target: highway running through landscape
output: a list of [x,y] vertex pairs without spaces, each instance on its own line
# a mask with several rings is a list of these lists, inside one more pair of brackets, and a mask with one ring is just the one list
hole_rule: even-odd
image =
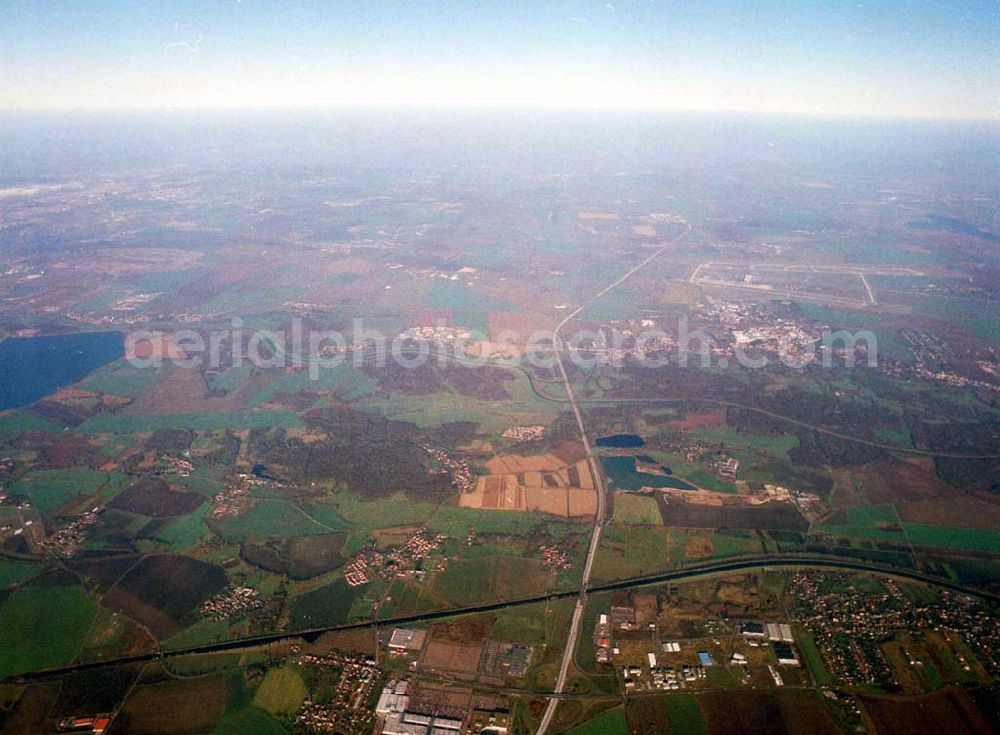
[[598,502],[592,534],[582,574],[580,587],[572,618],[565,649],[553,690],[554,696],[550,697],[537,731],[537,735],[544,735],[554,715],[560,701],[559,697],[564,691],[569,668],[572,661],[586,604],[587,591],[594,559],[598,550],[601,532],[605,519],[605,488],[602,474],[592,450],[581,413],[577,403],[563,358],[564,344],[561,334],[563,327],[590,305],[618,286],[689,234],[691,230],[690,224],[686,224],[686,230],[671,242],[658,249],[611,284],[604,288],[565,317],[554,329],[554,343],[556,360],[566,393],[566,397],[574,414],[580,436],[591,471]]

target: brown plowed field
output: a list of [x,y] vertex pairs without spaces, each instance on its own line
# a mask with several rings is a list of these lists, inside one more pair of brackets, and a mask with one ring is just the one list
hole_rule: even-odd
[[491,474],[511,474],[534,471],[539,472],[558,470],[567,464],[554,455],[548,454],[530,456],[515,454],[499,455],[488,461],[486,465]]
[[[537,511],[566,517],[593,515],[597,508],[597,499],[593,487],[593,481],[586,462],[579,462],[572,467],[550,467],[551,471],[526,471],[515,473],[495,474],[478,478],[475,490],[460,495],[459,506],[481,509],[531,511]],[[579,486],[569,485],[570,478],[578,480]],[[510,466],[505,463],[492,465],[497,468]]]
[[478,669],[482,645],[468,645],[446,641],[433,640],[426,648],[422,662],[425,667],[470,673]]
[[201,604],[223,589],[228,583],[225,571],[219,566],[184,556],[164,554],[146,557],[128,571],[103,599],[103,604],[113,610],[120,609],[134,619],[145,625],[162,641],[197,621]]
[[879,735],[972,735],[998,732],[996,725],[973,701],[968,694],[959,689],[934,693],[925,697],[899,700],[875,698],[863,700],[865,711]]

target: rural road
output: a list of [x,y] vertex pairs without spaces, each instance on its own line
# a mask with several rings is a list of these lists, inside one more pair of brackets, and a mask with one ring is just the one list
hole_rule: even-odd
[[[691,227],[688,223],[686,230],[672,241],[654,252],[611,284],[602,289],[559,322],[554,331],[555,355],[568,400],[574,414],[580,436],[591,471],[598,502],[591,538],[582,574],[580,587],[570,626],[567,641],[553,691],[554,695],[561,695],[564,691],[569,668],[573,658],[586,603],[587,590],[593,564],[599,545],[605,514],[606,493],[602,474],[592,450],[581,413],[563,359],[564,346],[561,331],[565,325],[580,314],[584,309],[621,284],[691,232]],[[536,735],[544,735],[554,715],[560,700],[558,696],[551,696],[548,701]]]

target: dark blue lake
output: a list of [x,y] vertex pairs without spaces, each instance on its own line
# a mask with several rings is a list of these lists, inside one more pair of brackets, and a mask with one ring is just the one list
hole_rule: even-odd
[[0,342],[0,410],[27,405],[65,386],[75,383],[97,368],[124,356],[123,334],[119,332],[97,332],[26,338],[10,338]]
[[600,458],[605,472],[612,481],[616,489],[633,491],[642,489],[643,487],[662,488],[675,488],[695,491],[696,487],[678,478],[643,472],[637,469],[636,458],[631,456],[614,456]]

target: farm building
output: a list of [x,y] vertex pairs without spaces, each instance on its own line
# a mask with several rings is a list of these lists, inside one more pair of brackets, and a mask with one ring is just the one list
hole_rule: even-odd
[[779,664],[793,666],[799,666],[799,660],[796,652],[793,646],[786,642],[775,642],[773,648]]
[[767,634],[763,623],[752,621],[743,624],[740,628],[740,632],[744,637],[761,639],[766,638]]
[[389,714],[381,731],[383,735],[455,735],[462,730],[462,721],[457,719],[426,715],[404,711],[404,712],[393,712]]
[[410,651],[414,651],[418,652],[422,650],[426,637],[426,631],[417,629],[395,628],[388,644],[391,653],[402,654]]
[[766,624],[768,639],[771,641],[779,641],[789,643],[794,641],[790,625],[786,623],[780,623],[770,622]]
[[636,612],[633,607],[623,606],[613,606],[610,610],[610,616],[613,624],[624,630],[628,630],[634,628],[636,624]]
[[376,714],[380,717],[386,717],[393,712],[402,713],[406,708],[409,702],[409,697],[405,695],[407,682],[402,681],[395,685],[391,683],[384,688],[380,696],[376,706]]

